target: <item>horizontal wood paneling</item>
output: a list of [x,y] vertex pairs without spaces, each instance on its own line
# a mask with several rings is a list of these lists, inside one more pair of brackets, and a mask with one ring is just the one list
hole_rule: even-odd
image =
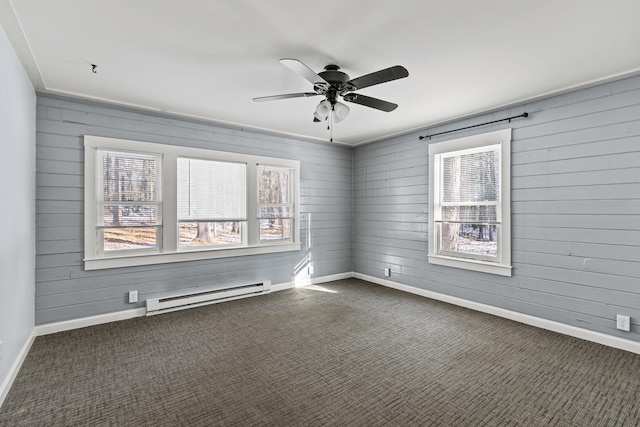
[[[304,141],[257,133],[195,121],[44,94],[38,94],[36,148],[36,323],[40,324],[106,313],[143,306],[145,298],[180,289],[209,284],[243,280],[271,280],[274,284],[292,281],[309,260],[313,260],[316,277],[352,271],[352,156],[350,148],[333,144]],[[301,164],[301,218],[302,250],[294,252],[94,271],[83,271],[84,138],[85,134],[300,160]],[[129,290],[139,290],[140,304],[128,305],[125,297]]]
[[[633,340],[640,341],[640,77],[633,77],[456,122],[359,147],[354,150],[354,268],[356,272],[382,278],[385,266],[391,268],[391,280],[425,289]],[[513,277],[502,277],[428,264],[427,259],[428,182],[428,144],[507,127],[513,128],[512,157],[512,241]],[[519,114],[526,110],[530,118],[419,140],[418,135],[432,134]],[[632,332],[626,333],[615,329],[616,313],[632,317]]]
[[[383,277],[383,267],[391,267],[393,281],[630,339],[640,341],[640,127],[640,78],[635,77],[530,103],[517,107],[362,146],[355,149],[258,134],[198,122],[39,94],[37,133],[37,199],[36,314],[38,324],[132,308],[123,297],[129,289],[138,289],[142,297],[214,281],[234,281],[267,275],[275,283],[289,281],[312,258],[317,276],[354,270],[372,276]],[[303,251],[291,253],[88,272],[82,269],[82,211],[83,193],[82,134],[105,136],[302,160]],[[426,262],[428,231],[428,143],[499,129],[513,127],[512,159],[513,277],[502,277],[432,265]],[[435,133],[497,119],[524,111],[530,112],[530,118],[418,141],[418,134]],[[616,313],[632,316],[632,333],[615,330]]]

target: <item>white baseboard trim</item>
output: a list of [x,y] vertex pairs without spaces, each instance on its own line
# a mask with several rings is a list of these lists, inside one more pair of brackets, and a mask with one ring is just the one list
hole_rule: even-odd
[[34,328],[24,344],[13,364],[7,376],[0,386],[0,407],[2,406],[17,375],[36,337],[35,328]]
[[353,277],[380,285],[403,291],[470,309],[504,318],[543,329],[552,331],[619,349],[635,353],[640,354],[640,342],[633,341],[557,322],[509,310],[496,307],[426,290],[412,286],[402,284],[388,280],[353,272]]
[[271,288],[272,291],[278,291],[300,287],[304,287],[338,280],[342,280],[346,279],[353,278],[353,272],[346,272],[337,274],[312,278],[308,277],[300,278],[296,278],[295,281],[272,285]]
[[[139,317],[145,316],[146,312],[146,307],[127,310],[87,317],[39,325],[35,326],[35,336],[41,336],[91,326]],[[289,289],[296,287],[306,286],[338,280],[353,278],[353,272],[344,273],[314,278],[295,279],[295,281],[278,284],[271,286],[271,291],[279,291]]]
[[87,317],[39,325],[35,327],[36,336],[40,336],[91,326],[144,316],[146,313],[146,308],[137,308],[133,309],[127,310]]

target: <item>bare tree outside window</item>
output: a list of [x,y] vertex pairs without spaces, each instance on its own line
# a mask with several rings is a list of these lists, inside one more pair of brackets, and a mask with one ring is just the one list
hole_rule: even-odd
[[[452,206],[443,211],[447,213],[444,215],[441,233],[441,247],[443,251],[452,252],[458,252],[460,229],[458,222],[460,219],[460,210],[458,206]],[[460,184],[461,180],[460,157],[449,157],[443,163],[443,193],[445,202],[456,202],[460,200]]]
[[159,204],[157,189],[157,184],[159,177],[159,158],[152,156],[139,155],[131,153],[100,151],[102,170],[101,189],[102,198],[98,201],[103,214],[99,218],[103,240],[103,251],[109,251],[152,248],[157,246],[158,227],[160,223]]
[[292,173],[291,169],[287,168],[264,166],[260,166],[258,170],[258,200],[259,210],[260,240],[286,240],[291,239],[291,232],[293,225],[293,204],[291,198],[291,187]]

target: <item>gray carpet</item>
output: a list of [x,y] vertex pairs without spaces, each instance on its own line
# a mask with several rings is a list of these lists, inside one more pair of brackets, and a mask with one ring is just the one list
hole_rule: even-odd
[[147,318],[140,318],[50,335],[37,338],[0,412],[0,426],[411,426],[640,426],[640,356],[352,279],[328,283],[314,289],[296,289]]

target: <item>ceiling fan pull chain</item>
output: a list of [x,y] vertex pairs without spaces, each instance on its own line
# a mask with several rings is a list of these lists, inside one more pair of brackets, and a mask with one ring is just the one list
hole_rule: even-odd
[[329,131],[329,142],[333,142],[333,110],[334,106],[332,104],[331,109],[331,110],[329,113],[329,120],[327,120],[327,128]]
[[333,107],[332,110],[329,115],[328,126],[328,130],[330,130],[330,142],[333,142]]

